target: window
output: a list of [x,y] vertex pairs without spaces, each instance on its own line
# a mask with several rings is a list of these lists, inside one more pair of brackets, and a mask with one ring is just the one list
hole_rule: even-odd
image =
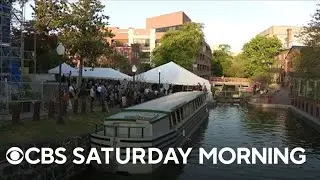
[[178,122],[182,122],[181,121],[180,109],[179,108],[176,112],[176,114]]
[[150,39],[134,39],[133,42],[139,44],[143,45],[144,46],[149,46],[150,44]]
[[118,136],[119,137],[127,137],[128,135],[129,128],[123,127],[119,127],[118,130],[118,134],[117,132]]
[[158,28],[157,27],[156,32],[166,32],[170,30],[177,30],[181,29],[182,25],[176,25],[178,26],[173,26]]
[[187,111],[187,105],[185,105],[182,109],[182,114],[181,112],[182,116],[182,117],[186,117],[186,111],[187,113],[186,109]]
[[137,128],[131,127],[130,129],[130,133],[129,137],[132,138],[141,138],[142,136],[142,134],[143,128]]
[[172,116],[173,127],[174,126],[176,126],[177,122],[176,115],[174,111],[171,116]]
[[150,39],[145,39],[144,44],[145,46],[149,46],[150,44]]
[[173,125],[172,122],[172,118],[170,114],[169,119],[169,127],[171,130]]

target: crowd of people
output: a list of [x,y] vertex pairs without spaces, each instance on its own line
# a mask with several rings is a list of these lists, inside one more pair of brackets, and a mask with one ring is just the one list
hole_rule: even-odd
[[[163,85],[155,84],[140,82],[123,81],[107,80],[91,80],[89,81],[83,82],[81,88],[76,88],[76,85],[73,81],[71,84],[69,80],[67,91],[65,90],[63,98],[68,105],[68,109],[72,110],[72,105],[75,99],[80,99],[85,100],[89,99],[90,105],[90,111],[94,111],[94,107],[103,106],[107,106],[108,108],[112,108],[117,107],[124,108],[138,104],[157,98],[174,93],[174,92],[183,91],[183,87],[170,85],[164,89]],[[206,87],[199,84],[191,90],[206,90]]]

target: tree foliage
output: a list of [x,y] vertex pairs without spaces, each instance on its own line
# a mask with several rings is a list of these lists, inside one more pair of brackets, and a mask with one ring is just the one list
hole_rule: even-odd
[[202,30],[202,25],[195,23],[191,22],[183,25],[181,29],[177,30],[169,31],[162,37],[161,41],[161,45],[155,48],[152,53],[152,59],[156,66],[158,66],[172,61],[178,64],[187,69],[192,69],[192,65],[196,58],[201,47],[202,43],[204,39],[204,34]]
[[317,4],[317,8],[315,13],[313,14],[312,18],[308,24],[307,26],[303,27],[302,31],[300,33],[300,38],[302,38],[304,42],[305,45],[311,47],[320,47],[320,4]]
[[317,8],[310,21],[307,26],[303,27],[303,28],[300,34],[300,38],[302,38],[306,47],[301,48],[299,51],[299,55],[295,57],[293,63],[293,67],[295,70],[295,75],[300,76],[311,78],[319,78],[320,76],[320,70],[319,72],[320,66],[320,4],[317,4]]
[[247,61],[245,57],[241,54],[237,55],[238,56],[233,57],[231,65],[228,69],[226,73],[227,76],[234,77],[244,78],[247,77],[246,69],[247,65]]
[[[35,30],[35,20],[26,21],[24,26],[24,30],[23,32],[25,56],[26,64],[29,64],[30,72],[35,72],[33,68],[33,63],[32,59],[35,57],[30,57],[30,52],[34,52],[36,49],[36,62],[37,72],[47,72],[47,70],[56,66],[59,64],[59,58],[55,50],[57,46],[57,36],[54,34],[48,34]],[[13,46],[20,46],[21,42],[21,29],[17,28],[12,28],[12,40]]]
[[230,51],[230,46],[228,45],[219,45],[219,47],[218,49],[213,51],[212,56],[212,64],[211,69],[214,76],[228,76],[228,74],[227,73],[232,63],[232,56],[229,55]]
[[69,55],[79,54],[81,58],[87,60],[84,62],[89,65],[93,64],[100,55],[110,52],[109,44],[104,40],[109,37],[113,37],[113,34],[107,28],[109,17],[102,14],[104,7],[99,0],[81,0],[74,2],[70,2],[62,0],[52,1],[40,0],[35,2],[34,13],[36,21],[36,26],[39,31],[50,33],[54,32],[58,33],[59,41],[61,41],[68,51]]
[[101,67],[105,67],[109,68],[118,69],[122,72],[126,73],[131,72],[131,66],[129,62],[128,58],[116,52],[112,52],[114,53],[107,55],[109,56],[100,56],[96,62],[97,66]]
[[[89,66],[95,66],[98,58],[103,55],[107,55],[112,52],[110,47],[106,40],[106,39],[114,36],[107,28],[109,16],[103,15],[103,9],[104,7],[99,0],[81,0],[74,2],[70,2],[63,0],[50,1],[44,0],[40,0],[35,2],[34,13],[36,21],[36,26],[38,30],[47,33],[57,33],[60,41],[66,48],[68,55],[72,57],[77,54],[80,58],[80,68],[82,68],[82,64]],[[81,82],[82,71],[79,72],[80,77],[79,82]]]
[[245,73],[246,67],[246,60],[242,54],[239,55],[234,57],[230,55],[231,53],[231,46],[227,44],[222,44],[218,46],[218,49],[214,50],[212,56],[213,54],[212,65],[212,72],[214,76],[218,76],[237,77],[246,77],[246,71]]
[[294,75],[299,76],[311,78],[320,78],[320,50],[319,48],[305,47],[303,48],[301,48],[300,51],[299,55],[297,56],[293,59],[294,69],[296,74]]
[[280,40],[276,37],[270,37],[262,36],[258,35],[252,39],[247,43],[243,46],[243,58],[247,59],[247,63],[246,74],[250,77],[265,72],[268,68],[269,65],[273,65],[275,62],[275,56],[279,53],[282,46],[282,44]]
[[217,47],[224,52],[228,53],[229,55],[231,48],[231,46],[227,44],[221,44]]

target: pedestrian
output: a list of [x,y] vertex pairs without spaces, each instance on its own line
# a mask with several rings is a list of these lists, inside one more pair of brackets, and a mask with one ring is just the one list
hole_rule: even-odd
[[90,90],[90,101],[91,99],[90,104],[90,111],[93,112],[93,107],[95,96],[95,88],[93,85]]

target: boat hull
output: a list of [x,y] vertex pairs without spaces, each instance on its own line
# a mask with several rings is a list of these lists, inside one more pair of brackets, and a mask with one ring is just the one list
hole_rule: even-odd
[[[168,149],[169,148],[173,148],[182,147],[188,143],[192,139],[192,135],[196,133],[199,128],[208,117],[209,115],[206,103],[202,106],[190,117],[182,124],[173,131],[169,132],[160,139],[158,137],[157,140],[151,141],[146,142],[142,140],[139,142],[132,143],[128,142],[121,142],[121,139],[115,138],[111,138],[107,141],[108,140],[102,138],[98,138],[95,136],[91,136],[91,148],[97,148],[99,154],[103,164],[92,163],[93,167],[100,171],[115,173],[119,173],[140,174],[149,174],[153,172],[163,165],[163,163],[159,163],[154,165],[148,163],[147,157],[145,160],[146,164],[139,163],[139,161],[134,165],[131,160],[126,164],[121,164],[117,163],[114,154],[110,153],[111,158],[109,164],[105,164],[105,153],[98,150],[103,147],[121,148],[130,147],[142,147],[146,150],[149,148],[155,147],[161,149],[164,158]],[[120,158],[124,161],[125,156]],[[184,133],[181,132],[184,131]]]

